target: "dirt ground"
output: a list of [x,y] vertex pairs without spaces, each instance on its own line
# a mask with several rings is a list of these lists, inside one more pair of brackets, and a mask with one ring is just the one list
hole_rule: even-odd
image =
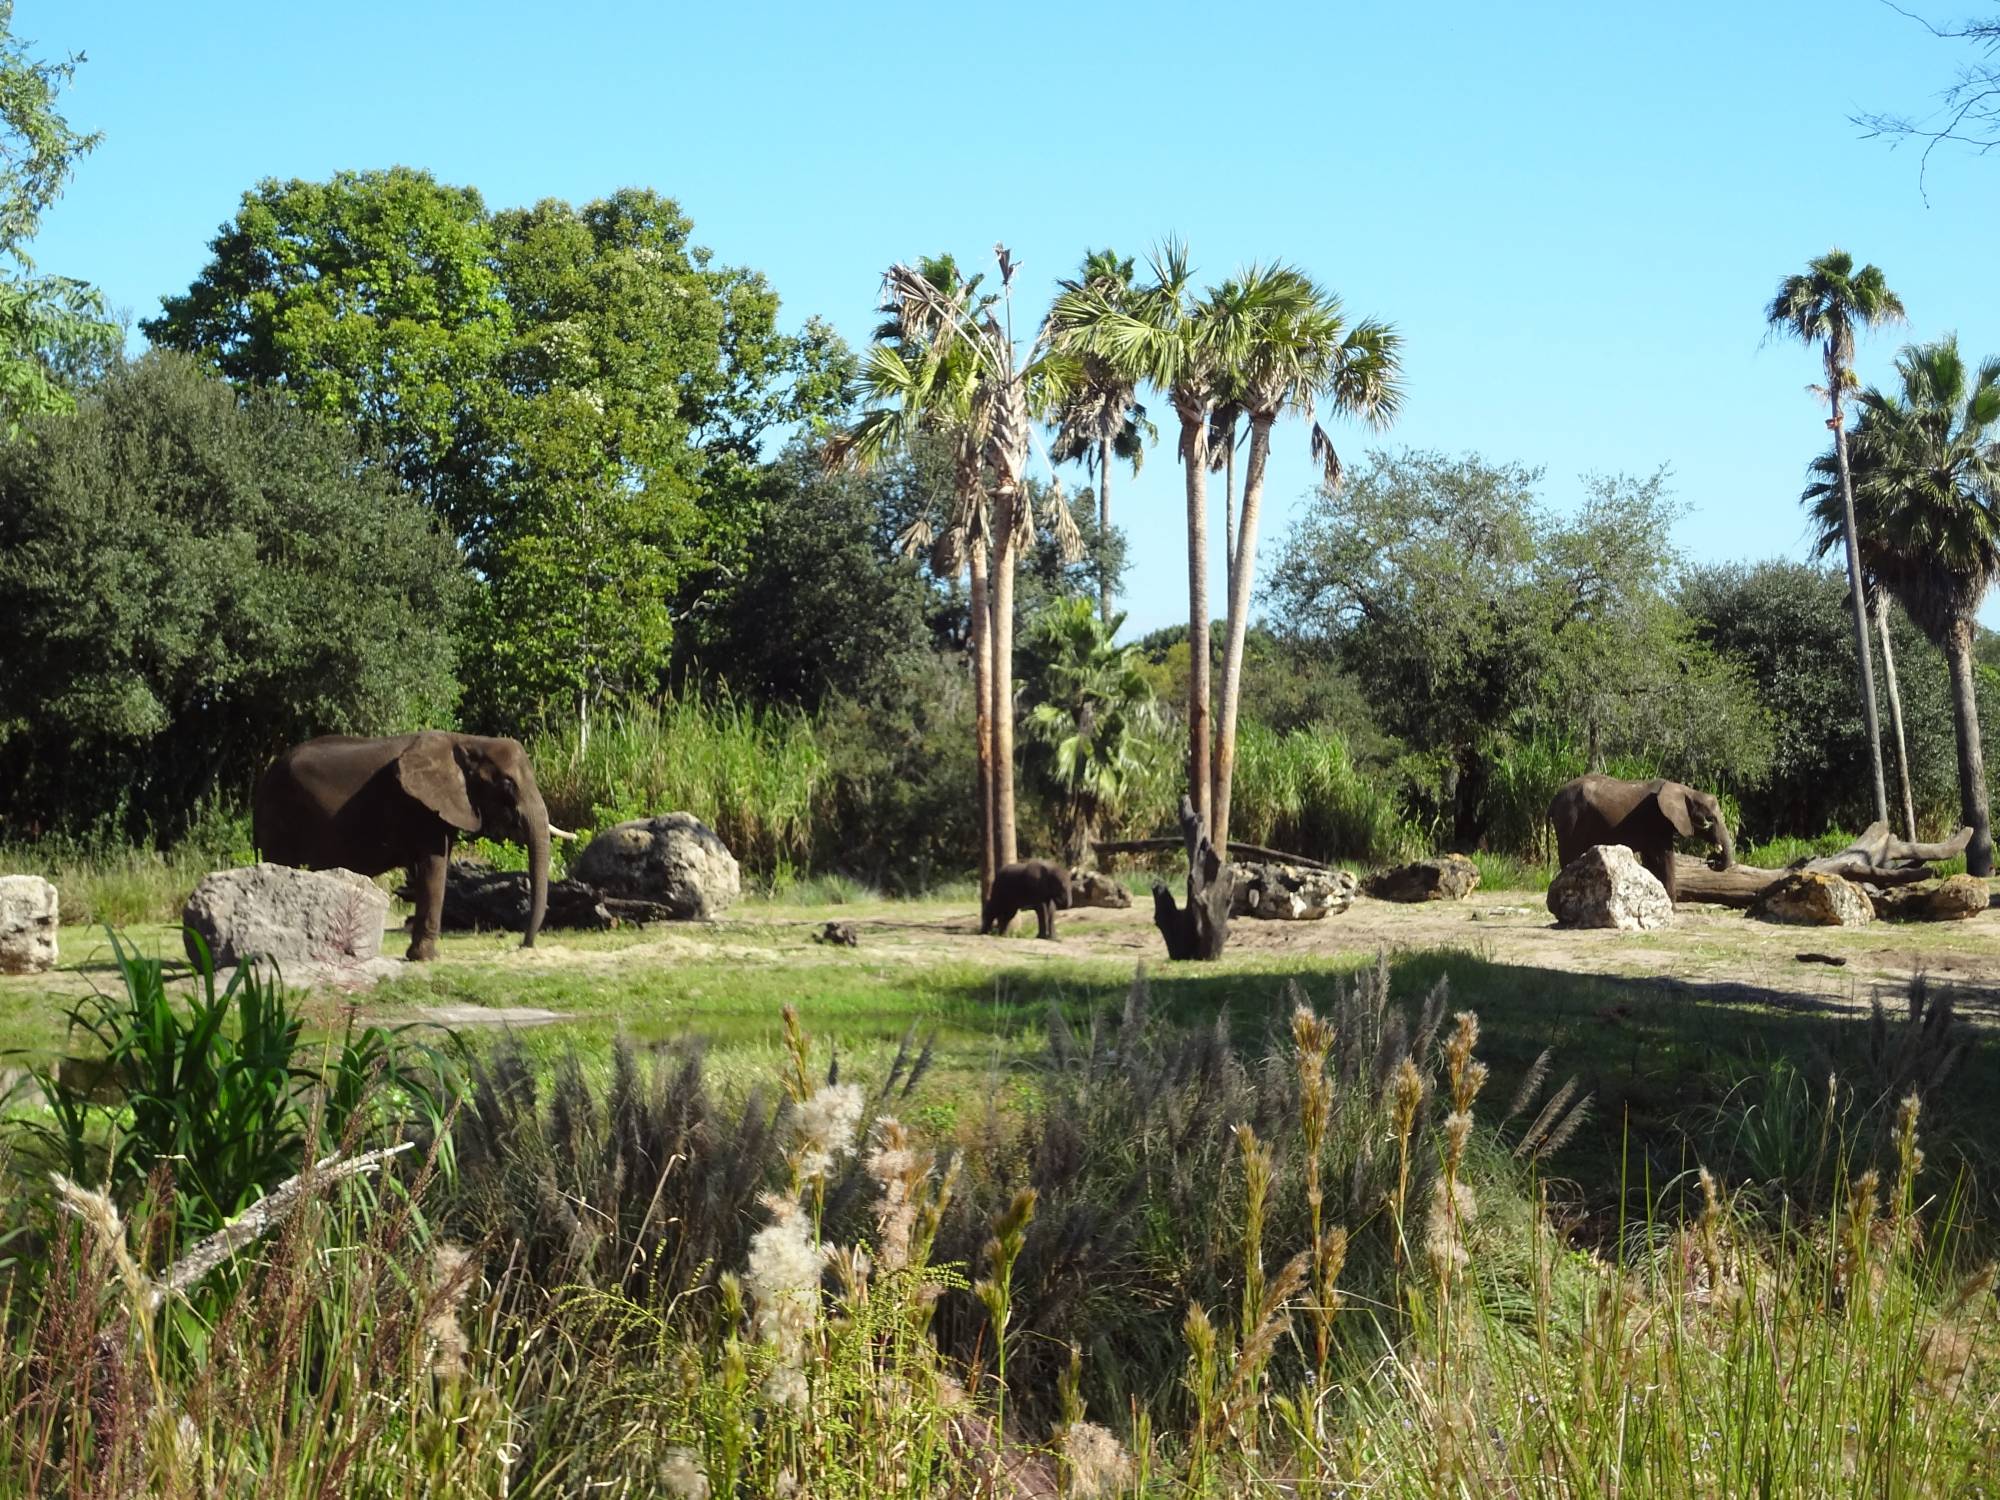
[[[1354,957],[1440,949],[1461,949],[1493,963],[1655,980],[1671,988],[1864,1008],[1877,993],[1898,1000],[1916,975],[1953,987],[1963,1012],[2000,1025],[2000,908],[1959,923],[1877,923],[1858,929],[1795,927],[1757,921],[1729,908],[1684,903],[1670,928],[1644,934],[1556,928],[1538,892],[1476,891],[1464,901],[1401,904],[1360,897],[1346,913],[1311,922],[1234,921],[1224,962]],[[1083,958],[1165,961],[1147,902],[1137,899],[1130,910],[1088,909],[1059,913],[1057,943],[1034,942],[1032,914],[1017,917],[1013,939],[1000,944],[978,934],[975,914],[922,905],[828,912],[855,925],[861,944],[921,962],[945,959],[998,965]],[[807,925],[789,911],[748,908],[733,912],[715,933],[767,925]],[[1803,953],[1845,960],[1840,964],[1800,960]]]
[[[1537,892],[1477,891],[1463,901],[1409,905],[1358,898],[1348,912],[1313,922],[1235,921],[1222,966],[1265,967],[1370,959],[1374,955],[1454,949],[1497,964],[1655,981],[1670,993],[1813,1007],[1865,1008],[1875,996],[1897,1005],[1917,975],[1953,988],[1963,1016],[2000,1026],[2000,908],[1957,923],[1876,924],[1858,929],[1790,927],[1751,920],[1738,910],[1684,904],[1670,928],[1647,933],[1557,930]],[[1126,964],[1165,962],[1144,897],[1127,910],[1083,909],[1058,914],[1058,942],[1035,941],[1033,914],[1022,914],[1007,941],[981,936],[969,904],[877,901],[822,908],[745,901],[714,924],[667,925],[603,934],[548,932],[533,951],[504,934],[447,936],[437,971],[502,962],[518,974],[720,963],[808,969],[865,958],[871,964],[1009,969],[1114,959]],[[107,971],[102,933],[65,928],[62,966],[52,974],[0,978],[0,1006],[50,1006],[102,983]],[[808,941],[828,919],[853,924],[859,950]],[[164,927],[141,951],[178,948]],[[384,955],[400,953],[402,934],[388,934]],[[1840,965],[1800,960],[1803,953],[1844,960]],[[506,1002],[508,995],[480,995],[481,1003]]]

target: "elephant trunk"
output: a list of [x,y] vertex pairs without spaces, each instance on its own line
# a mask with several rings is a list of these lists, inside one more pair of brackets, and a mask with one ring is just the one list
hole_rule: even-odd
[[1731,868],[1734,863],[1734,849],[1732,836],[1727,824],[1718,810],[1714,823],[1713,831],[1718,852],[1710,861],[1711,867],[1719,871]]
[[530,907],[522,947],[533,947],[546,913],[548,897],[551,851],[550,829],[545,807],[538,797],[532,805],[524,809],[527,832],[526,842],[530,853]]

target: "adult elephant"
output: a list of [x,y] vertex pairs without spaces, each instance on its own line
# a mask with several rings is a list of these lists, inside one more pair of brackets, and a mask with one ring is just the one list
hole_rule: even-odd
[[1717,847],[1707,863],[1716,870],[1728,869],[1734,862],[1733,840],[1715,797],[1670,780],[1629,781],[1593,773],[1568,782],[1555,795],[1549,809],[1561,864],[1565,866],[1593,846],[1618,844],[1631,848],[1645,867],[1659,879],[1670,899],[1677,899],[1673,843],[1677,837],[1701,837]]
[[345,867],[370,876],[407,866],[415,907],[408,959],[419,961],[435,958],[449,855],[457,834],[468,833],[524,844],[530,852],[530,909],[523,946],[532,947],[546,913],[551,833],[546,807],[523,747],[513,739],[427,731],[393,738],[319,737],[289,749],[266,769],[254,790],[253,837],[261,857],[276,863],[311,868]]

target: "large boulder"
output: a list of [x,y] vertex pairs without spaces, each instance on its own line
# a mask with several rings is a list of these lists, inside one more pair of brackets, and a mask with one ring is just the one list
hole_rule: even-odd
[[1376,899],[1410,903],[1443,900],[1462,900],[1478,886],[1481,875],[1473,861],[1462,854],[1450,853],[1439,858],[1420,860],[1371,874],[1361,884],[1365,893]]
[[1866,925],[1874,920],[1875,909],[1867,893],[1860,886],[1837,875],[1803,869],[1791,873],[1765,890],[1749,908],[1750,917],[1784,924],[1852,927]]
[[741,895],[738,862],[714,832],[689,812],[674,812],[620,823],[597,834],[570,868],[570,876],[604,895],[653,902],[666,908],[679,920],[708,920],[720,914]]
[[1884,889],[1872,899],[1877,916],[1897,920],[1964,920],[1987,910],[1990,903],[1989,887],[1984,880],[1962,873],[1940,880]]
[[0,974],[27,974],[43,972],[54,966],[58,958],[58,938],[59,898],[56,886],[36,875],[0,875]]
[[271,959],[287,974],[368,965],[379,957],[390,908],[389,895],[366,877],[344,869],[313,871],[266,863],[208,874],[197,886],[184,907],[183,922],[205,941],[217,969],[233,967],[253,958]]
[[1122,883],[1102,872],[1072,867],[1069,876],[1071,909],[1090,907],[1094,908],[1127,909],[1132,905],[1131,893]]
[[1279,863],[1238,863],[1234,865],[1236,879],[1232,897],[1232,915],[1268,920],[1317,920],[1349,909],[1360,885],[1353,873],[1337,870],[1319,870]]
[[1602,845],[1589,848],[1558,872],[1547,893],[1547,907],[1561,927],[1600,928],[1630,931],[1656,929],[1672,922],[1674,905],[1659,879],[1644,867],[1630,848],[1622,845]]

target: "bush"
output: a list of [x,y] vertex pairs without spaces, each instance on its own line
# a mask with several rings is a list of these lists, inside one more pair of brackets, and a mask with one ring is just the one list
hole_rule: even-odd
[[0,451],[0,726],[0,827],[13,839],[98,832],[128,841],[173,841],[204,804],[246,802],[256,773],[286,746],[322,732],[388,733],[448,721],[457,693],[449,625],[466,583],[455,545],[437,531],[417,501],[359,453],[351,436],[268,395],[242,398],[187,357],[158,352],[112,371],[70,416],[39,417]]

